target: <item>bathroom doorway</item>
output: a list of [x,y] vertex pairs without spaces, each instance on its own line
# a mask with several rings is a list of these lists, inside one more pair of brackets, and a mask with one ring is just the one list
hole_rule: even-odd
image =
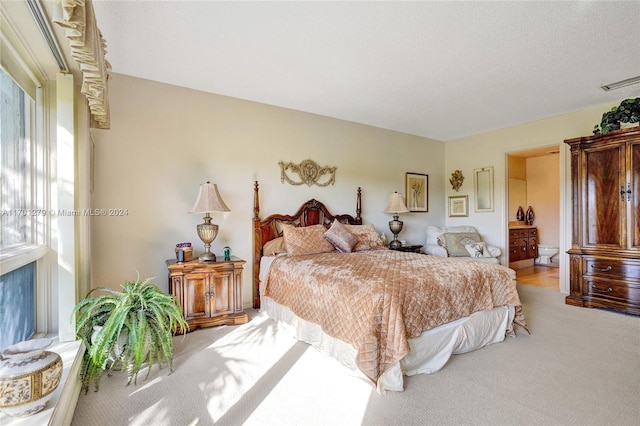
[[[535,285],[560,290],[559,285],[560,210],[560,146],[548,146],[519,152],[508,153],[508,182],[507,195],[508,199],[509,249],[509,266],[516,270],[517,280],[519,284]],[[530,207],[532,213],[532,222],[527,221],[526,214]],[[518,213],[524,213],[524,218]]]

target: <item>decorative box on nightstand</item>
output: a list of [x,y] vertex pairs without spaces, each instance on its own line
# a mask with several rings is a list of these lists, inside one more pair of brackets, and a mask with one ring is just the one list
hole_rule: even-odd
[[409,246],[403,246],[395,248],[391,248],[389,249],[399,251],[406,252],[411,252],[420,253],[423,246],[421,245],[411,245]]
[[185,319],[189,325],[191,331],[201,327],[207,327],[224,324],[234,325],[246,323],[249,317],[243,310],[242,283],[243,266],[246,262],[232,255],[228,261],[223,260],[223,256],[219,256],[217,261],[201,262],[197,259],[190,262],[178,263],[174,260],[167,260],[166,262],[169,272],[169,292],[175,297],[182,308]]

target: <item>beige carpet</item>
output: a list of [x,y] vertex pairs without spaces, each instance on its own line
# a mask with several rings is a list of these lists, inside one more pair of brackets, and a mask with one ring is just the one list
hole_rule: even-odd
[[99,392],[80,396],[72,425],[271,425],[464,425],[640,425],[640,318],[607,311],[572,307],[564,304],[564,295],[549,289],[518,285],[525,314],[532,331],[531,336],[519,329],[516,337],[471,353],[454,356],[439,373],[405,378],[405,392],[392,392],[379,396],[368,383],[347,373],[340,365],[303,343],[296,342],[271,320],[252,310],[250,323],[241,326],[201,329],[176,339],[175,373],[168,375],[154,367],[149,378],[127,387],[123,373],[103,378]]

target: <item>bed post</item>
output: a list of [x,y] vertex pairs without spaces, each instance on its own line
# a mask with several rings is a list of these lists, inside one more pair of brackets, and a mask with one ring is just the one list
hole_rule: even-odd
[[361,211],[361,187],[358,187],[357,190],[356,212],[356,221],[360,224],[362,224]]
[[259,205],[259,185],[258,181],[254,181],[254,200],[253,213],[254,211],[253,222],[254,233],[253,240],[253,275],[252,284],[253,308],[260,309],[259,279],[259,268],[262,249],[262,237],[260,228]]

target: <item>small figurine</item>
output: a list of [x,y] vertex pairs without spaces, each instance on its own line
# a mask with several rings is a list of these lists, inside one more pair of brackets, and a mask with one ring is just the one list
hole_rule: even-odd
[[226,246],[223,249],[224,260],[226,261],[230,260],[231,252],[231,251],[230,247]]

